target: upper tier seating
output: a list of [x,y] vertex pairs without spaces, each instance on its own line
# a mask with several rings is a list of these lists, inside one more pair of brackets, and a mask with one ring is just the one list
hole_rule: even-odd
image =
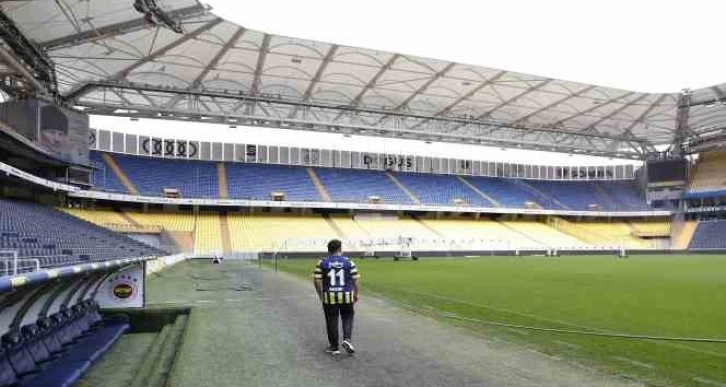
[[91,163],[94,168],[92,175],[92,182],[94,187],[101,190],[118,193],[127,193],[129,192],[113,171],[105,162],[102,157],[103,153],[102,152],[90,151],[90,157]]
[[606,182],[598,182],[594,183],[608,196],[609,202],[614,204],[615,211],[646,211],[651,209],[643,199],[635,183],[631,181],[608,181]]
[[399,188],[384,172],[378,171],[325,168],[317,168],[316,172],[321,182],[325,186],[333,201],[350,202],[367,202],[370,196],[377,196],[386,204],[413,204],[413,202],[404,191]]
[[197,161],[177,160],[119,155],[113,155],[114,159],[141,195],[156,196],[162,195],[164,188],[178,189],[181,197],[202,198],[218,198],[219,194],[216,163],[204,161]]
[[589,210],[591,205],[598,205],[602,210],[613,211],[618,210],[618,206],[608,197],[598,190],[593,182],[585,181],[569,181],[527,180],[526,183],[549,197],[550,197],[572,210]]
[[701,154],[697,165],[694,170],[694,175],[691,184],[689,188],[693,190],[715,188],[726,188],[726,151],[715,151]]
[[[527,189],[520,180],[516,179],[488,177],[476,177],[468,176],[464,178],[477,188],[499,203],[500,207],[511,208],[525,208],[526,202],[531,202],[543,208],[551,208],[551,199],[535,195],[532,191]],[[561,209],[558,205],[556,208]]]
[[691,241],[689,248],[703,248],[722,249],[726,248],[726,220],[701,220],[698,225]]
[[[322,201],[326,190],[333,202],[369,202],[372,197],[379,197],[382,204],[416,204],[409,192],[424,205],[457,205],[456,199],[462,200],[464,205],[473,206],[515,208],[538,207],[546,209],[567,210],[641,211],[650,209],[638,191],[634,181],[577,181],[531,180],[513,178],[464,176],[462,181],[457,176],[416,173],[396,173],[391,176],[382,171],[330,168],[312,168],[322,185],[319,192],[305,167],[226,162],[224,166],[227,190],[229,199],[270,200],[272,192],[282,192],[289,201]],[[142,195],[162,195],[163,188],[177,188],[182,197],[201,198],[219,198],[220,184],[216,163],[210,162],[113,155],[121,171],[128,179],[127,186],[133,185]],[[102,168],[93,175],[97,189],[124,192],[129,191],[105,163],[100,152],[92,152],[92,159],[99,161]]]
[[398,173],[395,177],[419,198],[422,204],[433,204],[454,205],[456,199],[463,200],[465,204],[472,206],[491,206],[491,203],[460,181],[455,176],[413,173]]
[[[159,251],[122,235],[45,206],[28,202],[0,199],[0,250],[18,250],[20,257],[37,258],[43,268],[62,266],[83,262],[108,260],[112,259],[159,255]],[[31,262],[26,262],[25,269],[32,267]]]
[[229,198],[242,199],[270,200],[272,192],[281,192],[285,194],[286,200],[297,201],[320,201],[319,196],[305,169],[301,167],[278,165],[234,163],[225,163]]

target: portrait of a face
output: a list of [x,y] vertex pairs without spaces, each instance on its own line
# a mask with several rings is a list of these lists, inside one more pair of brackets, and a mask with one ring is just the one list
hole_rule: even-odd
[[64,113],[57,107],[48,105],[41,108],[40,134],[39,139],[42,146],[52,151],[62,153],[69,151],[71,146],[68,134],[68,119]]

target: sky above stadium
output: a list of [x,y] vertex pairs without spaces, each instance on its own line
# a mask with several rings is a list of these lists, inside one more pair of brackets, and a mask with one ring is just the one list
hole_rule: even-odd
[[333,0],[267,0],[263,1],[205,0],[216,14],[243,26],[269,33],[471,64],[641,92],[677,92],[684,88],[696,89],[726,82],[726,73],[723,69],[726,53],[722,48],[723,33],[722,28],[726,2],[719,0],[607,0],[603,1],[561,0],[481,0],[414,1],[408,0],[369,0],[356,2]]

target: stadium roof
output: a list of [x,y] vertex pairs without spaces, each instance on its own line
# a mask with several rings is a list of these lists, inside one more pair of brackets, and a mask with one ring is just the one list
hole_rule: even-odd
[[[194,0],[35,0],[0,3],[1,8],[27,37],[44,49],[55,63],[59,91],[67,101],[93,114],[150,117],[371,135],[437,141],[446,141],[625,157],[641,157],[655,145],[669,143],[674,138],[680,93],[656,94],[633,92],[477,66],[267,34],[225,21]],[[716,87],[695,92],[700,98],[723,98],[726,89]],[[709,125],[717,123],[708,117]]]

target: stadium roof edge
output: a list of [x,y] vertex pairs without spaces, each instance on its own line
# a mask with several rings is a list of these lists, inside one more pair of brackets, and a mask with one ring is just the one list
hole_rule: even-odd
[[[158,9],[137,11],[129,2],[94,0],[63,6],[52,0],[36,0],[25,2],[2,2],[0,8],[19,26],[24,35],[46,49],[56,66],[59,90],[70,104],[87,107],[87,113],[207,121],[201,117],[213,117],[223,123],[226,117],[247,121],[249,125],[267,121],[271,127],[337,132],[342,128],[375,128],[378,136],[402,137],[433,141],[445,138],[458,142],[491,144],[494,138],[498,146],[567,151],[578,149],[585,153],[618,157],[641,158],[656,145],[670,143],[674,138],[679,105],[679,93],[654,94],[634,92],[478,66],[268,34],[252,30],[218,18],[196,0],[157,0]],[[725,98],[722,86],[693,91],[694,102]],[[47,23],[51,11],[53,19],[65,22]]]

